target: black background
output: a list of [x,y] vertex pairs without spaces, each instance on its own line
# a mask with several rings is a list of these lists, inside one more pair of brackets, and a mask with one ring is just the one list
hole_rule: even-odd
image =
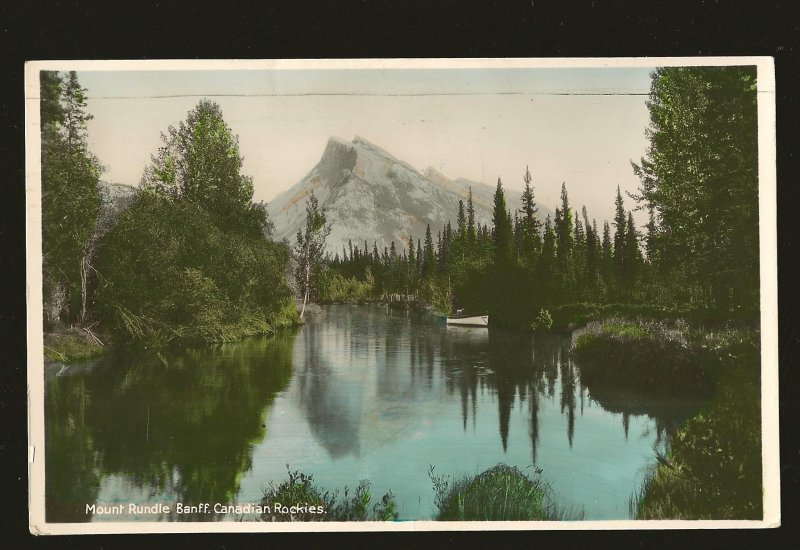
[[[0,418],[4,422],[0,430],[2,547],[97,548],[189,547],[229,549],[244,547],[283,548],[305,547],[425,548],[433,545],[454,548],[491,545],[523,546],[532,548],[567,547],[799,547],[797,491],[800,479],[800,445],[798,441],[798,384],[800,329],[798,325],[798,171],[798,38],[800,22],[794,2],[680,2],[650,1],[520,2],[356,2],[332,1],[190,2],[33,2],[0,0],[0,55],[2,59],[0,109],[0,220],[0,272],[3,278],[0,296]],[[264,534],[34,537],[28,533],[26,437],[27,427],[25,344],[24,139],[23,62],[38,59],[194,59],[417,57],[551,57],[696,56],[704,55],[762,55],[775,57],[777,93],[778,224],[782,528],[767,530],[519,532],[466,533]]]

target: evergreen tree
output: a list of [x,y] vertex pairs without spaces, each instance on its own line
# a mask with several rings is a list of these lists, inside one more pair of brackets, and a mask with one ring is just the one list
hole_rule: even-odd
[[414,289],[416,283],[417,255],[415,250],[414,239],[412,235],[409,235],[408,252],[407,266],[408,268],[408,280],[410,287],[406,292],[410,294],[410,290]]
[[573,217],[572,210],[569,205],[567,189],[563,182],[561,192],[561,206],[556,213],[556,219],[555,230],[557,241],[557,262],[562,273],[566,273],[569,264],[574,242],[573,227]]
[[62,103],[61,110],[63,118],[65,136],[68,147],[80,151],[86,151],[86,126],[88,121],[94,119],[93,115],[86,113],[86,89],[81,87],[78,81],[76,71],[69,71],[67,80],[63,85]]
[[513,244],[513,230],[511,221],[506,204],[502,183],[499,177],[494,197],[493,219],[494,229],[494,245],[496,258],[501,262],[510,260],[512,258]]
[[423,263],[422,264],[422,273],[424,277],[428,277],[432,276],[435,270],[435,255],[432,237],[431,233],[430,224],[427,224],[426,229]]
[[457,225],[457,232],[459,237],[464,238],[467,236],[467,224],[463,200],[459,200],[458,206]]
[[547,305],[552,304],[554,296],[554,291],[557,286],[555,266],[556,266],[556,236],[549,214],[545,220],[541,260],[538,264],[538,275],[545,290],[544,294]]
[[622,196],[618,186],[615,202],[615,210],[614,223],[615,229],[613,249],[613,254],[615,270],[617,282],[620,286],[624,286],[626,275],[625,273],[626,269],[626,246],[625,248],[626,239],[625,232],[627,223],[627,219]]
[[472,189],[470,185],[468,193],[467,212],[467,236],[470,243],[473,243],[476,239],[475,211],[474,209]]
[[655,218],[655,210],[653,206],[649,204],[648,209],[648,222],[646,226],[645,249],[648,262],[652,264],[656,262],[656,248],[657,238],[656,234],[657,230],[657,226]]
[[626,220],[625,243],[625,257],[626,261],[625,270],[625,282],[629,292],[634,290],[640,273],[642,261],[641,251],[639,245],[639,236],[634,223],[633,214],[629,212]]
[[533,188],[531,184],[532,178],[527,166],[524,178],[525,187],[521,197],[523,215],[521,219],[521,256],[529,260],[534,258],[539,252],[541,248],[541,241],[540,232],[541,222],[536,216],[538,209],[535,202]]
[[607,288],[609,288],[613,282],[614,266],[614,259],[613,246],[610,233],[610,226],[608,221],[604,221],[601,249],[601,274]]

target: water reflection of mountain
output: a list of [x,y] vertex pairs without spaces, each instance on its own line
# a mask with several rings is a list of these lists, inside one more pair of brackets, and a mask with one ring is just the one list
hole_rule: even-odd
[[[46,499],[47,521],[69,522],[91,520],[84,507],[103,498],[103,503],[129,502],[131,487],[153,498],[163,498],[165,503],[228,502],[237,494],[240,476],[250,468],[252,447],[264,438],[265,415],[272,398],[289,383],[294,335],[253,340],[210,348],[178,349],[160,353],[129,353],[108,358],[91,372],[55,377],[46,383]],[[171,519],[217,519],[212,517],[185,517]]]
[[499,445],[503,453],[507,452],[512,410],[523,406],[528,419],[532,463],[536,462],[540,431],[539,415],[543,399],[555,403],[564,419],[566,443],[572,448],[576,424],[587,406],[598,406],[607,411],[621,414],[620,428],[627,434],[630,416],[646,415],[654,419],[659,437],[685,417],[689,410],[674,403],[650,402],[630,392],[597,387],[586,387],[581,381],[579,368],[569,357],[569,340],[558,336],[533,337],[462,327],[448,327],[429,316],[401,311],[359,307],[339,306],[328,308],[325,316],[314,321],[297,341],[294,356],[298,400],[315,439],[331,457],[362,456],[384,443],[409,436],[420,424],[436,417],[445,395],[456,395],[460,400],[463,431],[475,426],[479,396],[488,392],[497,404]]
[[294,354],[294,390],[298,392],[298,401],[314,438],[333,459],[348,455],[360,456],[387,442],[408,436],[416,430],[421,419],[434,418],[442,402],[431,398],[441,382],[434,372],[441,360],[436,323],[418,327],[419,315],[414,315],[415,325],[412,331],[410,312],[389,309],[340,306],[327,309],[327,314],[306,327],[297,341]]

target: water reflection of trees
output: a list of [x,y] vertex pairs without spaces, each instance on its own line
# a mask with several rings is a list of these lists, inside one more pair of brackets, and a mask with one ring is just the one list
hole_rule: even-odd
[[556,400],[564,417],[567,442],[572,447],[575,434],[576,419],[583,414],[588,402],[594,402],[608,412],[620,414],[622,428],[627,438],[631,417],[644,415],[654,420],[657,442],[696,410],[697,402],[655,400],[639,396],[629,391],[606,387],[585,386],[581,379],[579,367],[571,360],[569,353],[569,339],[557,336],[523,336],[482,329],[485,337],[476,337],[475,329],[448,329],[442,344],[442,367],[449,391],[460,395],[464,430],[468,424],[468,411],[472,410],[474,420],[477,391],[488,389],[496,396],[498,408],[498,428],[502,449],[507,450],[511,412],[518,402],[520,407],[527,403],[527,410],[532,463],[536,462],[540,431],[539,415],[542,399]]
[[682,410],[673,410],[671,403],[640,401],[628,392],[609,393],[606,388],[587,387],[582,383],[579,367],[570,359],[568,338],[557,336],[529,337],[478,328],[449,327],[429,316],[410,312],[351,306],[335,306],[327,309],[325,315],[304,328],[296,343],[294,357],[295,387],[299,404],[313,436],[330,457],[359,456],[391,440],[406,438],[423,423],[437,417],[437,407],[442,407],[441,391],[460,399],[462,430],[475,429],[479,395],[490,395],[497,406],[499,443],[504,452],[508,450],[513,409],[521,407],[527,417],[532,462],[536,462],[541,429],[540,417],[544,402],[550,402],[563,416],[565,442],[571,447],[574,443],[576,426],[586,407],[599,406],[612,413],[620,413],[621,428],[626,434],[632,416],[647,415],[653,417],[659,435],[675,424],[669,419],[684,418]]
[[[252,448],[265,437],[265,411],[275,395],[287,386],[291,370],[291,357],[294,335],[287,335],[207,348],[173,350],[160,353],[128,353],[111,358],[88,374],[67,375],[52,379],[47,383],[46,408],[47,427],[46,496],[48,521],[88,521],[84,506],[97,500],[102,478],[118,475],[134,486],[145,489],[151,496],[166,495],[184,503],[229,502],[236,496],[241,475],[250,468]],[[175,519],[215,519],[189,516]]]

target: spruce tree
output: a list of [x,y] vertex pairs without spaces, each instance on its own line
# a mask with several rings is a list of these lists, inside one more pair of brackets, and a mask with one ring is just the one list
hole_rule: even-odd
[[422,268],[422,272],[423,276],[428,277],[432,276],[435,270],[435,255],[430,225],[427,223],[424,248],[424,254]]
[[512,258],[513,242],[513,231],[510,216],[507,208],[501,180],[499,177],[494,197],[493,219],[494,229],[494,245],[496,258],[501,261],[506,261]]
[[470,243],[474,243],[476,239],[476,234],[477,232],[475,222],[475,213],[473,201],[473,195],[471,185],[468,192],[467,213],[467,236]]
[[624,285],[626,274],[626,250],[625,246],[626,242],[626,231],[627,219],[622,196],[618,185],[615,203],[615,212],[614,221],[615,231],[613,245],[613,254],[615,270],[617,282],[620,286]]
[[625,243],[626,273],[625,271],[626,285],[629,292],[634,291],[641,269],[642,257],[639,245],[639,236],[634,223],[633,215],[629,211],[626,222]]
[[459,200],[458,206],[457,225],[457,232],[459,237],[465,238],[467,234],[467,224],[466,217],[464,209],[464,204],[463,200]]

